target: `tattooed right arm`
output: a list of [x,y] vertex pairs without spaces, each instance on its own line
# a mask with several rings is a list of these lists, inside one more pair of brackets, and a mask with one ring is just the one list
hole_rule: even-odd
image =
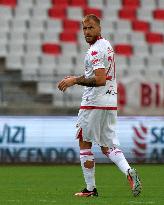
[[95,76],[88,78],[87,79],[84,75],[82,76],[76,77],[76,84],[89,87],[93,87],[104,86],[106,83],[106,76],[105,69],[103,69],[99,68],[101,69],[96,69],[95,72]]
[[96,87],[97,85],[96,86],[96,81],[95,77],[89,78],[85,78],[84,74],[83,76],[77,77],[76,80],[76,84],[89,87]]

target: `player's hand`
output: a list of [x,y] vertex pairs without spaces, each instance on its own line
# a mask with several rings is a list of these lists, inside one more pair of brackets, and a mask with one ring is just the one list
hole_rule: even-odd
[[74,76],[68,76],[66,77],[61,81],[58,83],[58,89],[64,92],[64,90],[65,92],[67,88],[72,86],[76,84],[76,77]]

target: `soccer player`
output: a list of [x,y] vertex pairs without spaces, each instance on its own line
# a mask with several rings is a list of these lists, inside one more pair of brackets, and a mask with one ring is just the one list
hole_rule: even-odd
[[64,92],[68,87],[76,85],[86,86],[85,88],[78,116],[77,126],[77,138],[79,139],[80,153],[80,159],[86,186],[82,191],[75,194],[77,196],[87,197],[92,196],[98,196],[98,193],[95,182],[95,163],[94,156],[91,150],[93,143],[97,143],[101,147],[102,153],[115,163],[118,167],[125,175],[129,181],[132,192],[135,197],[141,193],[141,183],[139,178],[135,169],[130,167],[121,150],[119,147],[119,141],[116,134],[117,106],[117,93],[116,72],[114,54],[113,48],[109,42],[101,37],[101,30],[100,21],[98,17],[92,14],[85,16],[82,21],[83,31],[86,42],[90,44],[90,47],[87,52],[85,58],[85,74],[81,76],[67,76],[57,84],[59,89]]

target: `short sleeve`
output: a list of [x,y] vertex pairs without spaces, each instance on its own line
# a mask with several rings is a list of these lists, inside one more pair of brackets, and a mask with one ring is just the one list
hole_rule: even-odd
[[99,68],[105,68],[104,61],[104,53],[102,51],[94,50],[92,51],[91,52],[90,57],[93,70],[95,70]]

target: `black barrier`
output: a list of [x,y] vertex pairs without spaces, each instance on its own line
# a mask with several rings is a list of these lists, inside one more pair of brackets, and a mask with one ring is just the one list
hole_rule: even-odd
[[3,163],[47,163],[76,163],[77,161],[77,155],[76,151],[72,148],[58,148],[50,147],[46,148],[30,147],[28,148],[22,147],[20,148],[0,148],[0,162]]

